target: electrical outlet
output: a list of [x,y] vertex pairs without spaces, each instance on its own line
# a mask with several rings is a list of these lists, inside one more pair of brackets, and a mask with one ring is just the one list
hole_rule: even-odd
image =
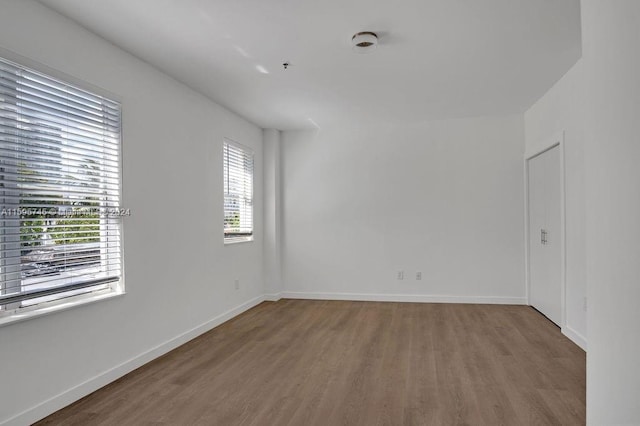
[[420,272],[416,272],[416,280],[422,280],[422,273],[419,271]]
[[239,279],[235,279],[234,284],[235,289],[238,290],[240,289],[240,283]]
[[397,278],[399,280],[403,280],[404,278],[404,271],[398,271]]

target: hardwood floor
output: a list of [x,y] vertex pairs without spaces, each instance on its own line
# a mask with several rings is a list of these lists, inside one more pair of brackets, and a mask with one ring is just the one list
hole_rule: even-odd
[[585,353],[561,334],[559,329],[532,308],[520,306],[391,303],[332,301],[283,300],[264,303],[133,372],[38,423],[61,425],[361,425],[579,425],[585,423]]

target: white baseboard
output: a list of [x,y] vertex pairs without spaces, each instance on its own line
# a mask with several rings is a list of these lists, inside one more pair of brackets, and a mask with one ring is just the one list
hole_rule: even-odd
[[587,350],[587,339],[582,335],[573,329],[569,325],[561,328],[562,333],[576,344],[586,352]]
[[59,410],[89,394],[114,381],[130,372],[176,348],[259,304],[268,299],[263,295],[248,301],[219,315],[200,325],[177,336],[151,349],[100,374],[35,406],[4,421],[0,421],[0,425],[20,426],[29,425]]
[[304,292],[281,292],[281,298],[298,299],[329,300],[373,301],[399,302],[434,303],[458,303],[481,304],[503,304],[526,305],[526,297],[508,297],[472,296],[430,295],[392,294],[354,293],[326,293]]
[[282,298],[282,293],[278,292],[280,293],[265,294],[264,296],[264,300],[266,301],[269,301],[276,302]]

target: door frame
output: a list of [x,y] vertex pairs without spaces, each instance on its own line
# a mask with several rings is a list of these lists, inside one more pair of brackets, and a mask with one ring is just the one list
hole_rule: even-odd
[[560,234],[561,294],[561,322],[559,325],[564,332],[566,325],[566,235],[565,180],[564,131],[560,131],[551,137],[536,144],[535,150],[525,152],[524,159],[524,173],[525,195],[524,199],[525,243],[525,282],[526,302],[530,307],[530,260],[529,245],[531,237],[529,223],[529,161],[534,158],[554,148],[559,147],[560,165]]

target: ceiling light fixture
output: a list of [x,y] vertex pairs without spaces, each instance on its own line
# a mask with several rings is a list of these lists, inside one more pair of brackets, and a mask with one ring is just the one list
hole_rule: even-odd
[[353,50],[359,53],[368,53],[374,50],[377,46],[378,38],[376,34],[372,32],[357,32],[352,38],[352,44]]

